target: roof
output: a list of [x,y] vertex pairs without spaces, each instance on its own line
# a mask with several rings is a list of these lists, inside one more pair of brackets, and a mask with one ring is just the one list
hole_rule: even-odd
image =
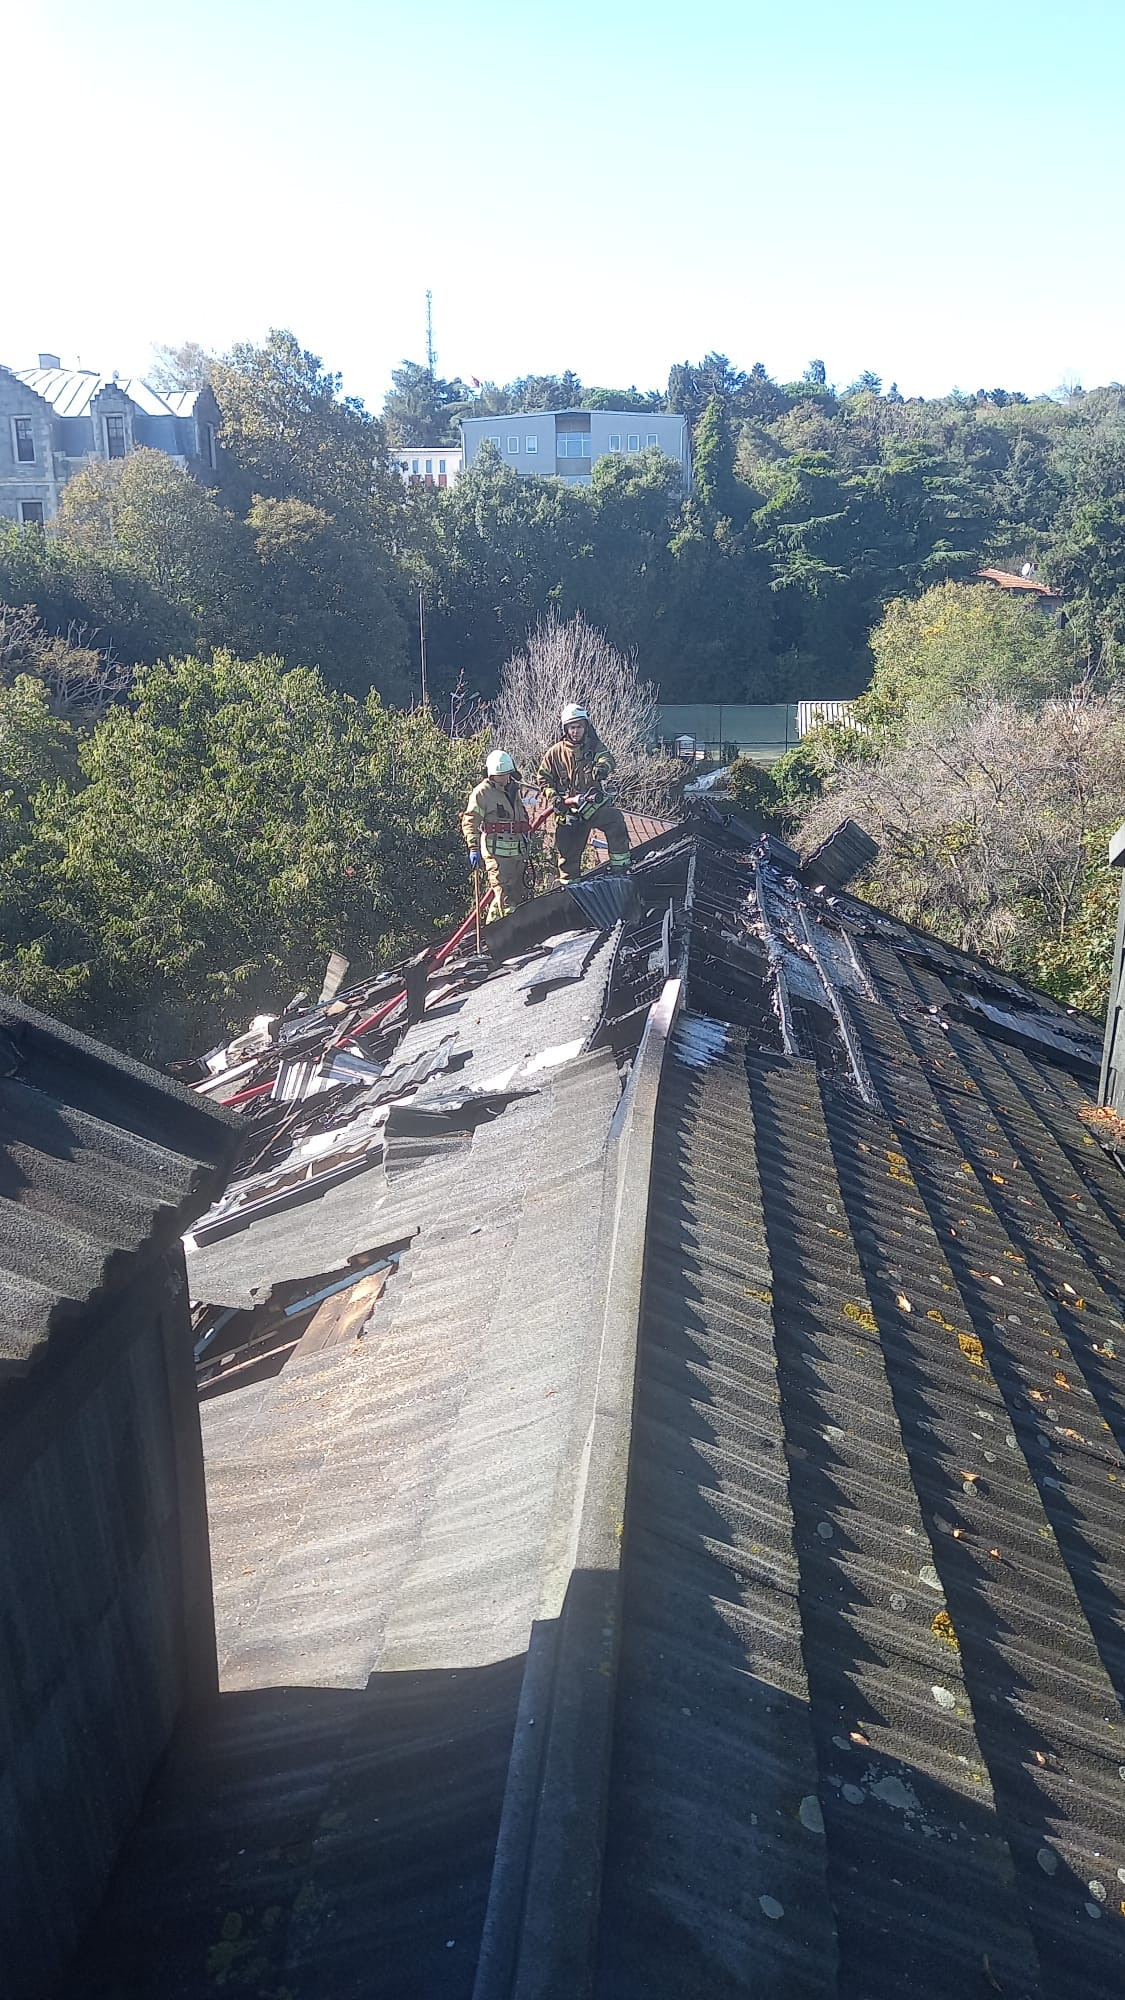
[[506,419],[577,416],[588,418],[595,416],[600,419],[627,418],[651,420],[656,419],[665,422],[678,421],[682,427],[687,425],[688,419],[678,413],[663,411],[632,411],[609,409],[570,408],[553,410],[486,413],[479,417],[463,417],[461,423],[501,423]]
[[234,1143],[230,1120],[174,1082],[0,995],[0,1375],[22,1374],[44,1354],[53,1335],[79,1322],[82,1309],[113,1294],[148,1247],[172,1245],[226,1172]]
[[73,418],[88,417],[95,399],[106,389],[117,389],[132,401],[143,415],[151,417],[184,414],[188,412],[172,409],[172,399],[166,399],[140,378],[117,378],[89,370],[47,369],[33,368],[14,371],[22,382],[49,403],[59,417]]
[[1051,590],[1049,586],[1029,576],[1025,576],[990,568],[978,571],[977,576],[983,580],[988,580],[1010,591],[1027,592],[1044,597],[1055,597],[1059,594]]
[[200,1247],[206,1282],[283,1315],[315,1273],[392,1267],[377,1304],[343,1344],[303,1342],[268,1375],[237,1365],[203,1389],[224,1695],[213,1720],[183,1742],[126,1858],[83,1969],[82,1994],[196,2000],[219,1972],[344,2000],[379,1966],[387,1991],[483,1999],[587,1991],[601,2000],[758,1994],[899,2000],[924,1992],[1110,2000],[1125,1970],[1125,1645],[1125,1381],[1125,1177],[1079,1115],[1096,1085],[1100,1031],[1012,978],[809,878],[793,852],[704,802],[638,853],[631,904],[603,874],[494,929],[495,964],[456,955],[430,977],[420,1020],[367,1033],[370,1079],[335,1123],[315,1096],[243,1112],[259,1163],[308,1117],[353,1146],[365,1091],[391,1091],[378,1160],[312,1202]]

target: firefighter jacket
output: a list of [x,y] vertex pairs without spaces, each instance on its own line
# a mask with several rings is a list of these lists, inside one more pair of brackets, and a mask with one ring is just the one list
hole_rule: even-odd
[[589,724],[581,743],[574,744],[565,735],[546,752],[539,767],[536,780],[545,793],[548,804],[556,811],[562,798],[580,795],[604,783],[614,771],[614,758]]
[[529,829],[528,816],[518,784],[505,785],[487,777],[471,792],[461,820],[463,835],[470,851],[477,847],[484,856],[509,857],[526,854]]

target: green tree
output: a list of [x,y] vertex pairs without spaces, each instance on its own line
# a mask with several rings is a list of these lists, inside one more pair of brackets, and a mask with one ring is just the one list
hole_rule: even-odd
[[254,641],[291,664],[318,666],[331,686],[362,699],[373,686],[385,700],[402,700],[409,696],[409,637],[404,614],[402,580],[377,546],[336,523],[330,514],[303,501],[258,498],[247,517],[260,569],[255,597],[258,609],[254,622]]
[[891,603],[870,637],[875,671],[861,706],[862,718],[876,728],[895,733],[925,715],[935,716],[961,703],[1009,700],[1028,710],[1067,691],[1076,677],[1073,643],[1035,606],[987,583],[944,582],[913,598],[900,598]]
[[[405,951],[457,911],[464,897],[464,865],[455,809],[479,761],[480,744],[449,742],[426,712],[407,715],[383,707],[374,695],[361,705],[328,690],[318,674],[264,659],[244,661],[225,653],[149,668],[139,679],[134,702],[109,714],[79,750],[83,784],[40,789],[35,801],[39,875],[51,887],[1,977],[31,1000],[48,998],[84,1026],[157,1061],[199,1045],[318,977],[327,951],[341,947],[358,967]],[[11,901],[0,901],[0,936]]]
[[373,501],[384,501],[397,492],[386,466],[385,427],[357,399],[341,395],[341,376],[326,370],[319,357],[301,348],[293,333],[274,328],[263,346],[241,343],[211,369],[211,381],[223,415],[223,439],[251,484],[252,491],[269,497],[301,499],[340,518],[369,519]]
[[392,374],[392,386],[384,401],[383,416],[388,439],[395,445],[435,446],[456,440],[458,419],[471,409],[473,400],[469,390],[461,380],[449,381],[436,377],[424,365],[406,360]]
[[217,640],[228,635],[241,619],[250,541],[238,520],[220,505],[211,489],[201,486],[165,452],[141,447],[118,460],[91,463],[64,487],[58,515],[58,534],[75,547],[99,554],[111,552],[169,602],[187,612],[197,632]]

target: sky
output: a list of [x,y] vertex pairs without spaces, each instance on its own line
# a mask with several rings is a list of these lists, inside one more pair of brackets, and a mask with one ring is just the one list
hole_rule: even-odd
[[70,364],[144,374],[155,343],[196,339],[215,351],[287,326],[376,410],[401,358],[425,359],[425,292],[432,289],[438,372],[496,380],[573,368],[588,385],[664,387],[670,363],[717,350],[791,380],[816,356],[839,385],[869,368],[909,396],[1003,386],[1031,393],[1125,379],[1125,167],[1120,96],[1125,63],[1123,0],[800,0],[711,0],[697,11],[662,0],[479,1],[473,8],[443,0],[195,0],[160,10],[148,0],[24,0],[2,28],[7,162],[0,304],[0,361],[21,368],[49,349]]

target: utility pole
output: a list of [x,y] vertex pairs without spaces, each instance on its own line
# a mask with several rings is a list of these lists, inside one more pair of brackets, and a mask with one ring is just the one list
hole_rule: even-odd
[[432,290],[426,289],[426,340],[427,366],[431,384],[435,379],[436,358],[433,339],[432,300]]
[[420,582],[418,593],[419,634],[421,678],[421,695],[423,707],[428,707],[426,644],[424,614],[424,587]]

